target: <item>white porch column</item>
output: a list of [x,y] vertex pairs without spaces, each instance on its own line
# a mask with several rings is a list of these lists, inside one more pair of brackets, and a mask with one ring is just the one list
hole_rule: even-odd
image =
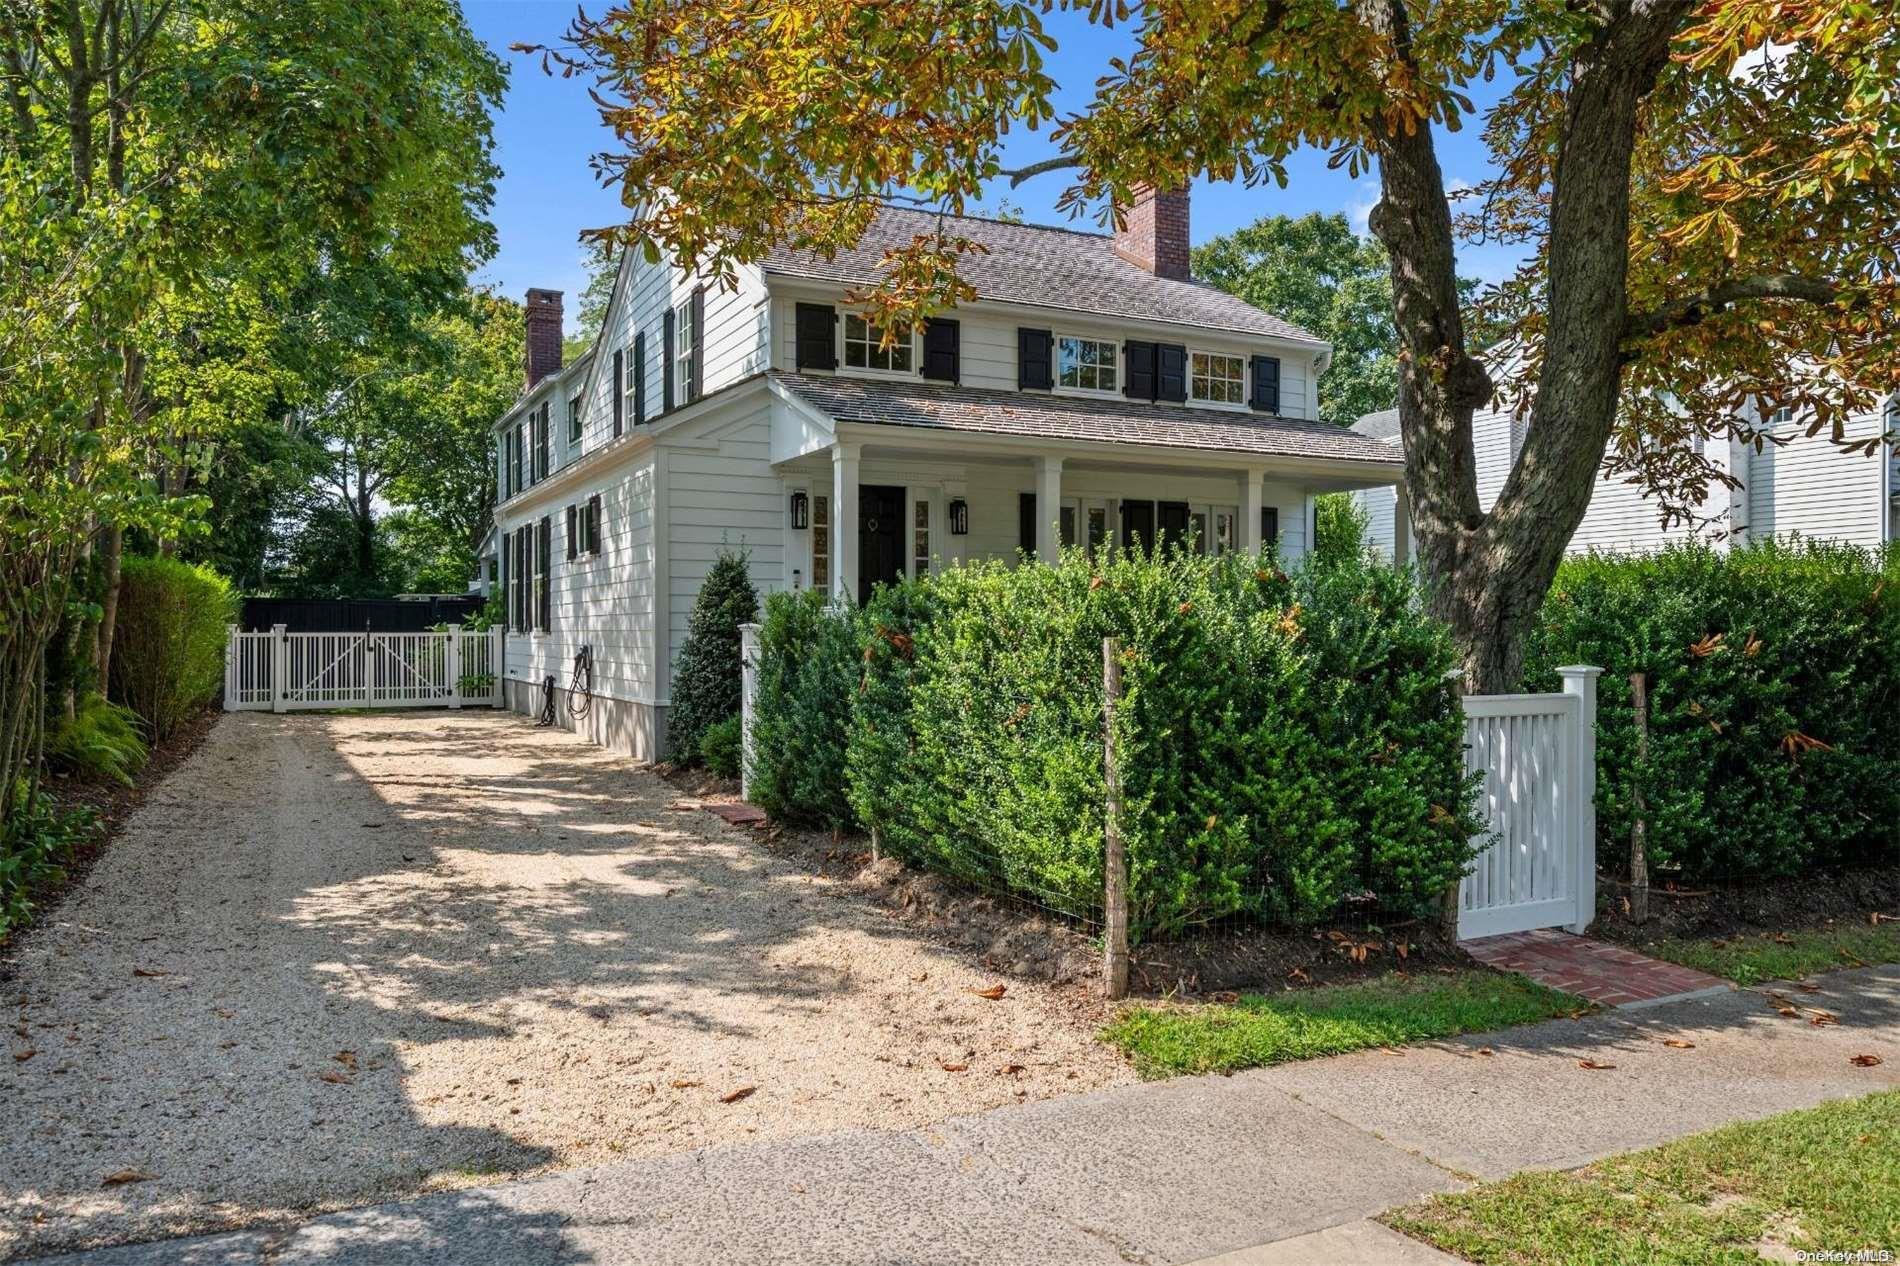
[[1240,477],[1240,519],[1238,540],[1241,550],[1248,554],[1258,554],[1262,547],[1262,519],[1264,506],[1263,471],[1255,469],[1246,471]]
[[752,738],[758,673],[761,625],[757,623],[742,623],[738,626],[741,635],[742,665],[742,696],[741,727],[742,741],[741,764],[742,800],[749,800],[753,744]]
[[1404,482],[1395,485],[1393,563],[1395,567],[1403,568],[1411,562],[1411,515],[1408,490]]
[[1061,544],[1059,522],[1061,511],[1061,479],[1062,459],[1058,457],[1037,457],[1035,461],[1037,490],[1036,510],[1037,518],[1035,539],[1038,561],[1051,564],[1058,558]]
[[858,549],[860,444],[839,442],[832,448],[833,484],[831,515],[832,553],[832,596],[855,603],[857,599],[859,566]]

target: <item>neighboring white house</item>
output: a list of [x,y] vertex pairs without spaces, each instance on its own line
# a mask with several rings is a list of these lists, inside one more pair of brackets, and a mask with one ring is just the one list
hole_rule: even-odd
[[550,675],[564,693],[577,649],[590,647],[594,702],[580,728],[596,741],[646,759],[662,752],[673,665],[700,582],[722,547],[743,548],[761,592],[816,587],[859,599],[876,583],[969,561],[1050,552],[1060,543],[1197,535],[1209,548],[1252,548],[1270,538],[1295,560],[1307,550],[1316,494],[1390,485],[1403,465],[1392,446],[1319,421],[1314,384],[1331,351],[1321,339],[1188,276],[1188,205],[1185,193],[1140,199],[1116,236],[964,217],[952,228],[989,248],[960,264],[978,297],[889,349],[844,300],[850,286],[879,281],[882,252],[934,227],[935,216],[887,207],[860,246],[829,260],[785,251],[741,272],[730,291],[625,252],[600,339],[579,364],[560,365],[560,294],[529,291],[529,389],[498,423],[498,550],[510,604],[504,679],[509,706],[535,712]]
[[[1768,429],[1789,439],[1783,444],[1727,441],[1715,455],[1715,465],[1737,477],[1740,488],[1713,487],[1700,512],[1706,523],[1660,526],[1657,504],[1620,477],[1604,476],[1597,481],[1587,513],[1571,540],[1570,551],[1645,552],[1674,541],[1702,538],[1719,547],[1791,534],[1876,548],[1900,537],[1900,450],[1892,446],[1875,456],[1844,453],[1824,435],[1806,437],[1805,427],[1783,415]],[[1482,508],[1490,509],[1523,444],[1509,411],[1490,410],[1475,413],[1473,423],[1478,491]],[[1353,494],[1368,514],[1370,542],[1386,557],[1393,557],[1398,489],[1392,485]],[[1363,416],[1351,429],[1399,449],[1401,442],[1396,408]],[[1893,428],[1900,406],[1890,399],[1885,410],[1855,416],[1845,430],[1849,438],[1869,439]]]

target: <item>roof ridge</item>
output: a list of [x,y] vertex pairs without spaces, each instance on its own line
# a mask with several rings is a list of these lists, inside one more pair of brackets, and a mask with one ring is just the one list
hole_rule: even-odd
[[1008,227],[1032,229],[1040,231],[1065,233],[1102,242],[1113,242],[1113,234],[1103,232],[1023,220],[1012,220],[991,216],[946,212],[938,212],[885,200],[878,200],[877,205],[881,208],[930,217],[941,215],[947,218],[995,224]]

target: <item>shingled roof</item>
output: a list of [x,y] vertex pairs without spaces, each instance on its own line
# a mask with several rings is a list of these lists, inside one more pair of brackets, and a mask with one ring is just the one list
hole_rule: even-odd
[[1111,399],[1089,399],[918,383],[777,372],[773,376],[804,401],[837,421],[1054,439],[1200,449],[1276,456],[1365,461],[1396,467],[1404,460],[1395,447],[1330,424],[1272,416]]
[[[973,253],[960,260],[959,274],[975,288],[980,299],[1084,312],[1097,315],[1174,322],[1208,329],[1318,343],[1324,340],[1238,298],[1202,283],[1158,277],[1114,254],[1111,236],[1056,227],[1022,224],[971,217],[946,217],[948,231],[985,245],[989,254]],[[938,218],[934,213],[886,206],[857,245],[827,260],[814,253],[777,249],[762,262],[767,273],[857,284],[876,284],[885,278],[880,262],[886,250],[908,245],[917,234],[935,232]]]
[[1399,413],[1397,407],[1363,415],[1350,427],[1352,431],[1377,439],[1385,440],[1397,437],[1400,433]]

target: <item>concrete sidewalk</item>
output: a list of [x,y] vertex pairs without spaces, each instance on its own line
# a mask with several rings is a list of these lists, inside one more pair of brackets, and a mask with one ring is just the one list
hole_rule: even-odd
[[[1524,1168],[1568,1166],[1708,1128],[1900,1085],[1900,968],[1881,966],[1822,978],[1822,990],[1790,997],[1839,1016],[1835,1025],[1782,1016],[1760,990],[1540,1025],[1395,1053],[1374,1052],[1242,1074],[1127,1087],[952,1120],[932,1129],[900,1133],[847,1131],[751,1147],[714,1149],[327,1215],[298,1227],[129,1246],[55,1259],[76,1266],[381,1263],[534,1266],[574,1263],[1182,1263],[1227,1254],[1229,1263],[1303,1260],[1306,1250],[1363,1244],[1377,1260],[1393,1260],[1382,1232],[1350,1225],[1395,1204]],[[1883,1057],[1874,1069],[1849,1062],[1863,1052]],[[1338,1230],[1274,1250],[1276,1242]]]

